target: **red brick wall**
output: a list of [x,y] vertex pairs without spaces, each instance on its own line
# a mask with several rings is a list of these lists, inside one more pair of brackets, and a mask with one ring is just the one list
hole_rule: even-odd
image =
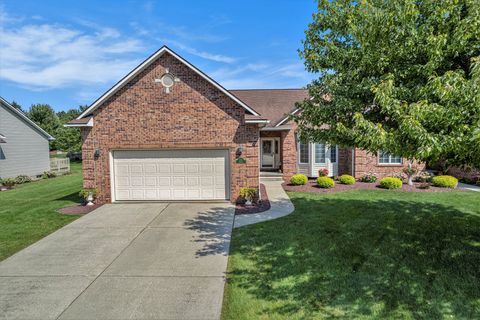
[[[378,165],[378,158],[376,154],[371,154],[364,150],[360,149],[355,149],[355,177],[359,178],[366,174],[371,173],[375,174],[379,178],[396,175],[402,174],[402,169],[408,166],[408,160],[404,159],[403,164],[395,165]],[[418,168],[418,170],[425,170],[425,164],[418,162],[414,162],[414,166]]]
[[[245,110],[216,88],[172,56],[166,53],[134,78],[94,112],[94,127],[82,129],[84,180],[84,188],[96,187],[99,191],[99,202],[111,202],[111,197],[109,152],[113,150],[144,149],[195,149],[216,148],[229,149],[231,162],[231,201],[237,200],[240,187],[258,187],[259,181],[258,147],[259,131],[257,125],[245,125],[244,120]],[[154,81],[165,73],[165,68],[181,80],[173,86],[170,93],[166,94],[162,86]],[[242,157],[247,160],[246,164],[237,164],[234,159],[237,147],[244,147]],[[94,159],[94,152],[97,147],[102,151],[99,159]]]
[[297,164],[297,145],[296,140],[295,129],[292,129],[288,131],[282,131],[281,138],[282,136],[282,141],[283,157],[282,161],[283,167],[283,178],[285,181],[289,181],[290,177],[295,174],[296,174],[298,169]]
[[347,175],[352,175],[352,149],[350,148],[345,148],[339,147],[338,150],[338,160],[337,158],[338,164],[338,175],[349,174]]

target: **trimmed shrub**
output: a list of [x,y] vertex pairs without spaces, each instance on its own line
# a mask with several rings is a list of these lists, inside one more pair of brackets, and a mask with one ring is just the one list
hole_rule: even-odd
[[377,181],[377,177],[373,174],[367,174],[363,176],[360,179],[361,182],[368,183],[375,183]]
[[402,187],[403,183],[401,179],[394,177],[387,177],[380,180],[380,185],[382,188],[389,189],[398,189]]
[[329,177],[324,176],[322,177],[318,177],[317,180],[317,185],[321,188],[331,188],[335,186],[334,180]]
[[7,178],[2,180],[2,185],[6,187],[8,189],[12,189],[16,184],[16,180],[13,178]]
[[321,168],[323,169],[319,169],[318,174],[319,177],[328,176],[329,172],[327,168]]
[[32,178],[26,175],[20,175],[15,178],[16,184],[20,184],[27,183],[32,181]]
[[456,188],[458,184],[458,179],[454,178],[456,177],[445,175],[441,175],[443,176],[436,176],[432,178],[432,182],[434,186],[438,187],[447,188]]
[[42,176],[42,179],[46,179],[53,178],[57,176],[55,172],[49,171],[45,171]]
[[356,184],[355,183],[356,181],[354,177],[350,175],[344,174],[345,175],[341,175],[338,179],[341,184],[350,185]]
[[305,185],[308,181],[308,179],[306,175],[302,174],[294,174],[290,179],[290,183],[293,185]]
[[241,198],[247,201],[255,202],[257,198],[257,189],[255,188],[242,187],[244,188],[240,188],[240,194],[239,194]]
[[426,171],[422,171],[424,172],[420,172],[419,174],[414,177],[414,181],[417,182],[425,183],[427,182],[431,182],[431,180],[433,176],[430,172]]
[[79,195],[82,199],[86,201],[86,200],[90,193],[92,193],[92,196],[95,200],[99,191],[95,188],[85,188],[87,189],[82,189],[79,193]]

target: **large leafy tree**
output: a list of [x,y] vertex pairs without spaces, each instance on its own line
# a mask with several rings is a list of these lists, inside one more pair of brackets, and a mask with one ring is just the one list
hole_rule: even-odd
[[307,70],[318,73],[320,77],[308,86],[312,99],[303,103],[303,112],[294,119],[298,122],[300,138],[362,148],[372,152],[382,150],[408,158],[429,161],[443,160],[450,165],[472,165],[480,167],[480,4],[477,0],[397,0],[393,1],[377,0],[324,0],[318,2],[318,10],[307,30],[301,55],[304,59]]
[[79,128],[67,128],[63,127],[64,124],[74,119],[80,115],[88,106],[81,106],[77,109],[70,109],[66,111],[57,112],[57,115],[62,126],[59,127],[56,132],[56,145],[57,149],[67,151],[76,151],[81,150],[81,137]]
[[[60,128],[61,124],[59,119],[55,112],[51,106],[47,104],[33,104],[27,113],[27,116],[44,130],[51,135],[55,136],[58,129]],[[56,150],[56,141],[50,142],[50,150]]]

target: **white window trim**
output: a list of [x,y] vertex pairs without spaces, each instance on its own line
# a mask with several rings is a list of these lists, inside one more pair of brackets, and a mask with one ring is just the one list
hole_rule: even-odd
[[308,161],[306,162],[302,162],[301,159],[301,150],[300,145],[303,143],[299,142],[298,143],[298,163],[301,164],[309,164],[310,162],[310,143],[305,143],[306,146],[307,144],[307,155]]
[[403,165],[403,157],[400,157],[400,162],[392,162],[392,157],[397,157],[397,156],[390,154],[386,153],[388,154],[388,162],[382,162],[380,161],[381,159],[380,153],[383,151],[379,150],[377,154],[377,164],[381,166],[399,165]]

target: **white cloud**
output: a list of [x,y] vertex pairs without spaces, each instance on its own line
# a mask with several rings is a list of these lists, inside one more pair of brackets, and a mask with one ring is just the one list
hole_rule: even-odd
[[[140,62],[134,54],[145,50],[140,40],[122,37],[116,29],[91,25],[91,32],[81,31],[73,28],[55,24],[27,24],[19,27],[14,23],[4,23],[0,31],[0,45],[2,49],[0,63],[0,78],[17,83],[28,88],[37,90],[59,88],[84,84],[102,84],[115,81],[120,78]],[[0,12],[4,20],[5,12]]]
[[315,76],[306,72],[301,61],[295,62],[287,62],[276,64],[262,63],[248,64],[244,66],[233,68],[223,67],[212,71],[209,74],[227,89],[241,89],[264,88],[297,88],[306,86]]
[[205,51],[200,51],[185,44],[181,42],[174,40],[162,38],[157,39],[157,41],[165,43],[168,45],[172,45],[183,51],[210,61],[226,63],[230,64],[236,62],[238,59],[234,57],[225,55],[212,53]]

